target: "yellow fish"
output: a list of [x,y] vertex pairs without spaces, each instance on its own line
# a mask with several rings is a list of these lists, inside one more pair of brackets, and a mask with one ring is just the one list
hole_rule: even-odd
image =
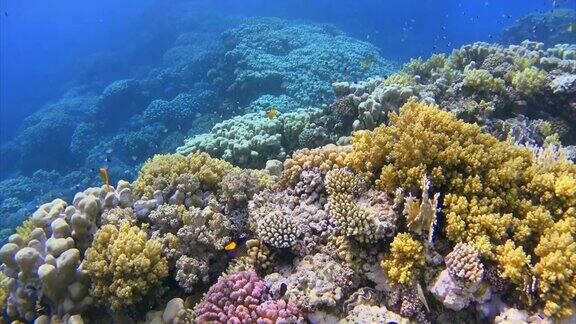
[[106,191],[108,192],[112,190],[111,189],[109,182],[109,178],[108,169],[107,167],[101,167],[99,170],[100,175],[106,187]]
[[373,56],[370,54],[366,56],[367,57],[363,59],[361,63],[362,68],[365,70],[369,69],[373,62]]
[[567,32],[569,32],[569,33],[573,32],[574,27],[573,23],[571,23],[568,25]]
[[275,107],[271,107],[267,110],[266,114],[269,119],[271,119],[275,118],[278,114],[279,113],[277,109]]
[[224,250],[227,251],[232,251],[236,249],[237,245],[238,244],[234,241],[231,242],[224,246]]

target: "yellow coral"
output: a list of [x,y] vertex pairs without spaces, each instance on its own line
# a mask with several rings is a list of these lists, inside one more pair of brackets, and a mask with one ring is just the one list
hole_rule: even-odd
[[511,74],[511,83],[516,90],[521,93],[527,96],[531,96],[542,91],[546,85],[547,76],[546,72],[534,67],[531,67],[519,72],[515,72]]
[[515,247],[514,241],[508,240],[505,244],[497,247],[496,250],[496,258],[501,269],[501,274],[504,278],[508,278],[514,283],[522,286],[529,276],[530,256],[526,255],[521,246]]
[[345,166],[345,157],[351,150],[351,146],[338,146],[330,144],[321,148],[313,149],[304,149],[296,151],[291,158],[286,160],[284,163],[284,169],[279,183],[280,187],[285,187],[291,185],[293,185],[298,182],[300,174],[303,170],[310,170],[317,167],[325,174],[325,173],[334,168]]
[[31,219],[26,219],[21,225],[16,228],[16,234],[18,234],[22,239],[26,246],[29,241],[31,232],[36,228],[33,223]]
[[[6,300],[7,300],[8,295],[8,291],[7,287],[1,282],[7,277],[2,273],[0,271],[0,312],[3,312]],[[2,323],[1,319],[0,322],[1,323]]]
[[417,84],[416,83],[416,79],[411,75],[407,73],[403,72],[398,72],[400,73],[395,73],[391,75],[385,80],[383,82],[384,86],[385,85],[409,86]]
[[[544,248],[544,240],[558,223],[576,218],[576,165],[562,157],[561,153],[550,148],[535,152],[530,148],[511,145],[482,132],[479,126],[462,122],[449,113],[441,111],[435,106],[409,101],[396,113],[390,114],[390,125],[382,125],[371,131],[356,132],[353,136],[353,150],[346,158],[347,163],[356,173],[374,174],[376,187],[381,190],[392,191],[399,187],[413,191],[424,175],[429,175],[435,191],[444,193],[443,210],[445,217],[445,235],[454,242],[466,242],[476,247],[484,258],[495,260],[510,278],[520,285],[520,273],[540,277],[539,285],[549,288],[547,292],[540,294],[540,303],[547,305],[548,313],[554,315],[563,315],[567,304],[565,300],[554,297],[559,294],[569,295],[566,280],[561,286],[556,278],[568,276],[560,270],[544,264],[553,258],[560,258],[567,268],[568,261],[576,258],[570,244],[562,244],[556,239],[546,239],[563,248],[553,254]],[[544,262],[540,267],[529,271],[527,260],[537,263]],[[568,235],[564,234],[563,242],[569,240]],[[534,249],[538,241],[542,247]],[[525,250],[520,249],[515,246],[523,246]]]
[[413,239],[409,233],[401,233],[396,236],[391,244],[391,249],[389,257],[381,262],[381,266],[386,270],[389,277],[394,283],[408,285],[414,282],[424,266],[425,260],[425,256],[423,252],[424,247],[421,243]]
[[501,79],[493,77],[487,70],[479,69],[464,70],[464,77],[463,81],[465,86],[472,89],[482,93],[498,92],[502,92],[504,89],[504,81]]
[[161,179],[169,184],[175,183],[178,177],[183,174],[191,174],[196,176],[200,182],[202,189],[213,189],[221,180],[224,172],[233,168],[231,164],[223,160],[212,158],[206,153],[194,153],[187,156],[177,154],[157,155],[147,161],[142,168],[136,181],[134,187],[135,194],[139,197],[143,195],[151,198],[154,191],[153,185],[156,180]]
[[544,311],[547,316],[568,316],[572,314],[571,306],[576,296],[576,242],[575,238],[576,230],[576,217],[571,217],[566,219],[558,221],[555,225],[545,231],[534,251],[540,259],[534,266],[534,273],[538,280],[538,293],[541,299],[545,301],[544,307]]
[[157,291],[161,286],[162,281],[168,274],[168,265],[166,259],[161,255],[162,244],[155,240],[148,240],[146,231],[136,226],[131,226],[127,223],[123,223],[119,229],[112,225],[105,225],[96,233],[91,247],[86,252],[82,268],[87,271],[92,281],[90,292],[95,299],[110,306],[113,311],[118,311],[128,306],[135,304],[148,294]]

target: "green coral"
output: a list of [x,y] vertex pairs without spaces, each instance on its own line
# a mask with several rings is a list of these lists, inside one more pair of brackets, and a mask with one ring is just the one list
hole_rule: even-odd
[[502,79],[496,78],[488,71],[483,69],[470,69],[464,71],[464,75],[463,82],[465,86],[481,93],[489,93],[500,92],[504,91],[504,82]]
[[392,85],[403,86],[409,86],[416,85],[416,80],[414,76],[404,72],[399,72],[391,75],[381,83],[388,86]]
[[408,285],[413,283],[423,269],[425,263],[424,246],[418,241],[412,238],[411,234],[405,233],[399,233],[394,239],[391,244],[391,249],[390,254],[386,259],[381,262],[381,266],[385,269],[389,277],[394,283]]
[[162,246],[160,242],[155,240],[148,240],[146,231],[136,226],[131,226],[127,223],[123,223],[119,229],[112,225],[105,225],[96,232],[92,245],[86,252],[85,259],[81,267],[86,270],[92,282],[90,290],[91,295],[101,303],[107,305],[114,311],[119,311],[140,301],[149,294],[158,292],[162,287],[162,281],[168,274],[168,265],[166,260],[162,255]]
[[547,84],[547,73],[535,67],[531,67],[523,70],[519,72],[512,73],[511,79],[511,83],[516,90],[522,94],[528,96],[532,96],[543,91]]

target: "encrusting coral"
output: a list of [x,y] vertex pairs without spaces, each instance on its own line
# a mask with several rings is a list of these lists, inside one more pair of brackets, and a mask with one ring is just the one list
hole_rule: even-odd
[[96,233],[92,245],[86,252],[86,256],[81,268],[87,272],[92,282],[90,290],[91,295],[102,304],[108,305],[114,311],[119,311],[140,301],[151,293],[158,293],[162,286],[162,281],[168,274],[168,265],[166,259],[161,255],[162,247],[160,242],[155,240],[148,240],[146,231],[134,226],[124,223],[118,228],[112,225],[105,225]]

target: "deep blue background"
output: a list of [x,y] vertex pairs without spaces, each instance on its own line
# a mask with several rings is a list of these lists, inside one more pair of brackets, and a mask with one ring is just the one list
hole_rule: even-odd
[[[88,1],[67,0],[1,0],[0,33],[0,141],[5,141],[13,136],[23,118],[42,106],[47,101],[57,98],[69,87],[81,78],[86,78],[82,63],[90,59],[90,55],[97,52],[106,52],[128,56],[131,41],[151,27],[148,22],[165,13],[172,6],[177,7],[182,0],[109,0]],[[383,55],[391,59],[404,61],[412,57],[427,56],[434,52],[449,52],[452,48],[475,41],[497,41],[501,30],[520,16],[536,11],[549,10],[553,4],[550,0],[498,1],[463,0],[458,2],[451,0],[390,0],[291,0],[283,1],[261,0],[221,0],[216,1],[195,1],[198,11],[216,13],[222,15],[257,15],[304,19],[335,24],[352,36],[371,42],[380,47]],[[576,6],[574,0],[559,2],[564,6]],[[156,59],[151,55],[150,60]]]

